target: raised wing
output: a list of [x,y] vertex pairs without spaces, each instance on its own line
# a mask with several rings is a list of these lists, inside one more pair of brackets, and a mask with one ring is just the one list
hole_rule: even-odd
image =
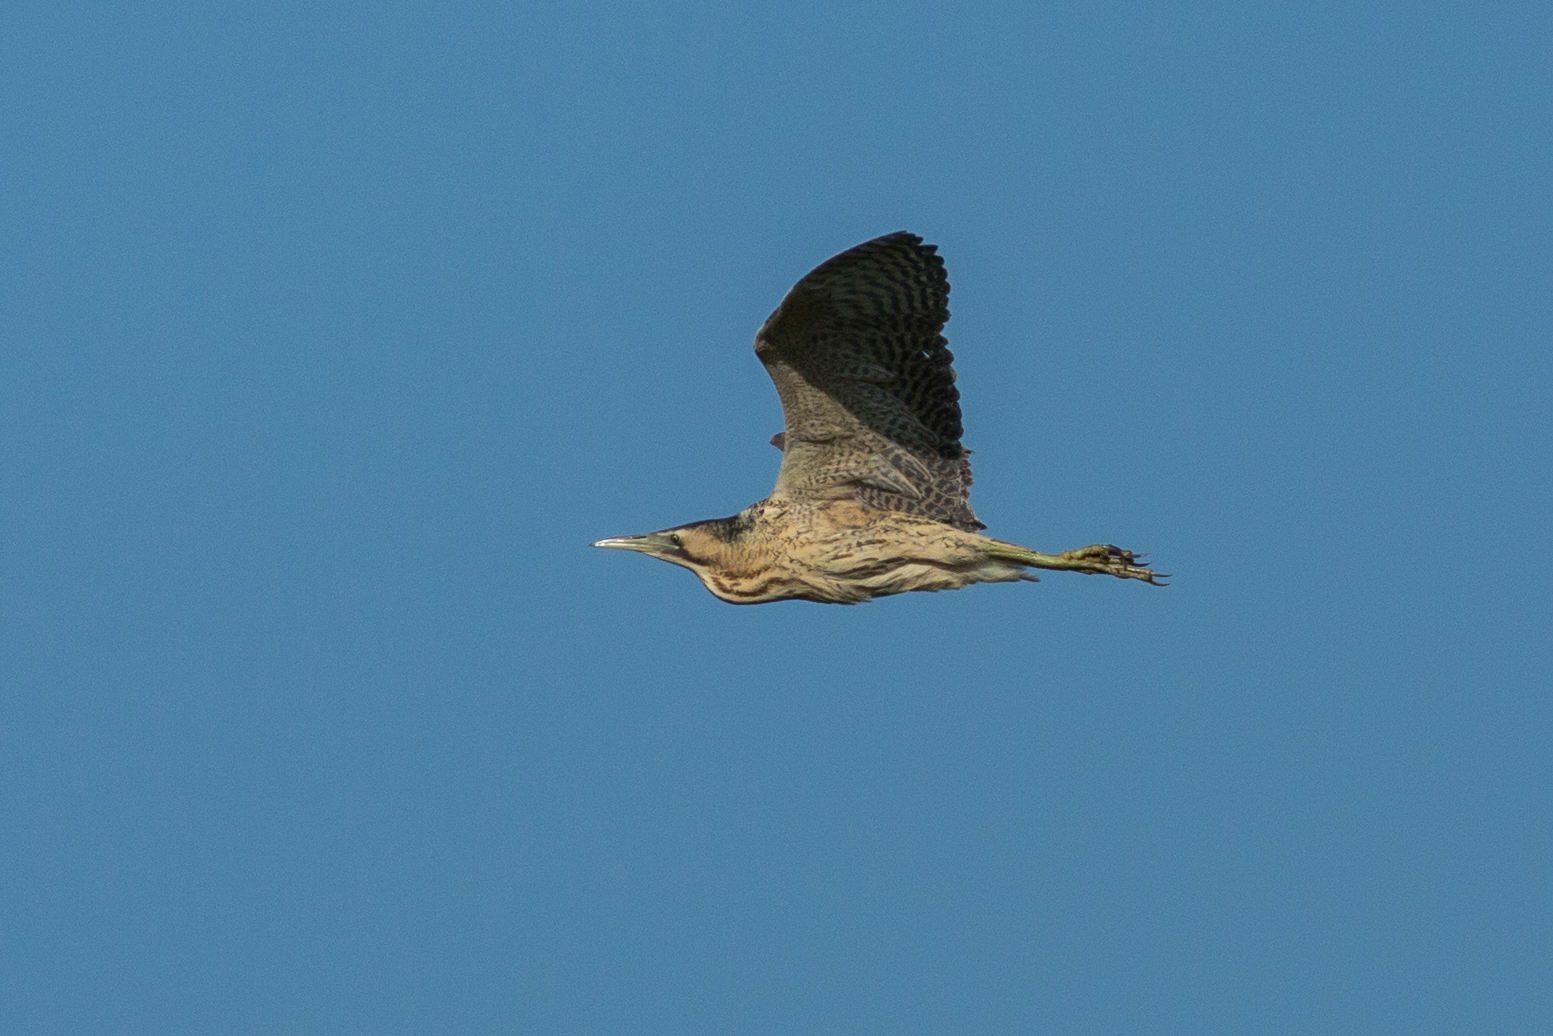
[[941,331],[948,318],[949,286],[942,259],[916,235],[899,232],[868,241],[827,260],[798,282],[756,335],[755,348],[777,388],[784,409],[783,461],[773,495],[793,499],[854,498],[869,506],[926,516],[970,531],[983,528],[968,503],[971,470],[960,440],[962,425],[951,355]]

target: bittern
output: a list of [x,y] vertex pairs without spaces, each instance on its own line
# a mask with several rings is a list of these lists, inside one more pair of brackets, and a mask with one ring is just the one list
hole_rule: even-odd
[[755,352],[774,382],[782,404],[786,428],[771,440],[784,454],[772,494],[731,517],[705,520],[642,535],[600,539],[594,547],[637,551],[691,570],[718,599],[741,605],[788,599],[847,604],[904,592],[951,590],[981,582],[1038,581],[1030,569],[1066,570],[1160,583],[1131,551],[1100,544],[1050,555],[985,536],[967,498],[972,481],[950,351],[942,330],[949,317],[947,274],[935,246],[905,231],[862,243],[823,262],[794,286],[755,336]]

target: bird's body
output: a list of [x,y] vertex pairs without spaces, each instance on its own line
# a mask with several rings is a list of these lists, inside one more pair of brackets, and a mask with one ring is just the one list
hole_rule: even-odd
[[730,603],[750,604],[783,599],[800,599],[829,603],[856,603],[875,597],[908,591],[958,589],[975,582],[1024,579],[1023,567],[989,556],[981,544],[990,540],[929,519],[866,507],[849,500],[797,503],[767,498],[731,518],[699,522],[660,534],[667,542],[656,543],[655,555],[694,570],[713,594]]
[[949,287],[941,259],[915,235],[898,232],[860,245],[823,263],[798,283],[757,334],[756,348],[781,396],[787,429],[772,440],[785,454],[773,493],[730,518],[708,520],[644,535],[600,540],[594,546],[639,551],[692,570],[715,596],[732,603],[751,604],[786,599],[848,604],[902,592],[958,589],[979,582],[1034,580],[1028,568],[1064,569],[1157,581],[1130,553],[1104,544],[1052,556],[986,537],[967,499],[971,480],[950,353],[943,335]]

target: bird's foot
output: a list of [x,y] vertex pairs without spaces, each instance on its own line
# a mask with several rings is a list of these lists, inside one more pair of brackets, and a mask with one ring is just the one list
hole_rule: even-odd
[[1137,579],[1155,585],[1168,585],[1161,581],[1170,577],[1156,573],[1142,563],[1143,556],[1111,545],[1099,544],[1055,554],[1046,554],[1001,541],[984,540],[988,555],[1038,569],[1075,571],[1086,574],[1107,574],[1120,578]]
[[1122,578],[1138,579],[1154,585],[1168,585],[1160,581],[1170,577],[1155,572],[1141,563],[1144,556],[1111,545],[1096,544],[1055,555],[1062,564],[1050,566],[1078,571],[1087,574],[1107,574]]

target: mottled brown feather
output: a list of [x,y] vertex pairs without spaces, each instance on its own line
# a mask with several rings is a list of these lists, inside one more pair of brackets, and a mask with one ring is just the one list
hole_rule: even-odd
[[756,335],[755,349],[777,387],[784,409],[783,461],[773,496],[796,500],[855,499],[870,507],[924,516],[971,532],[983,527],[967,502],[971,482],[968,452],[961,445],[962,424],[951,353],[941,332],[948,318],[949,286],[942,259],[916,235],[899,232],[866,242],[826,260],[798,282]]

